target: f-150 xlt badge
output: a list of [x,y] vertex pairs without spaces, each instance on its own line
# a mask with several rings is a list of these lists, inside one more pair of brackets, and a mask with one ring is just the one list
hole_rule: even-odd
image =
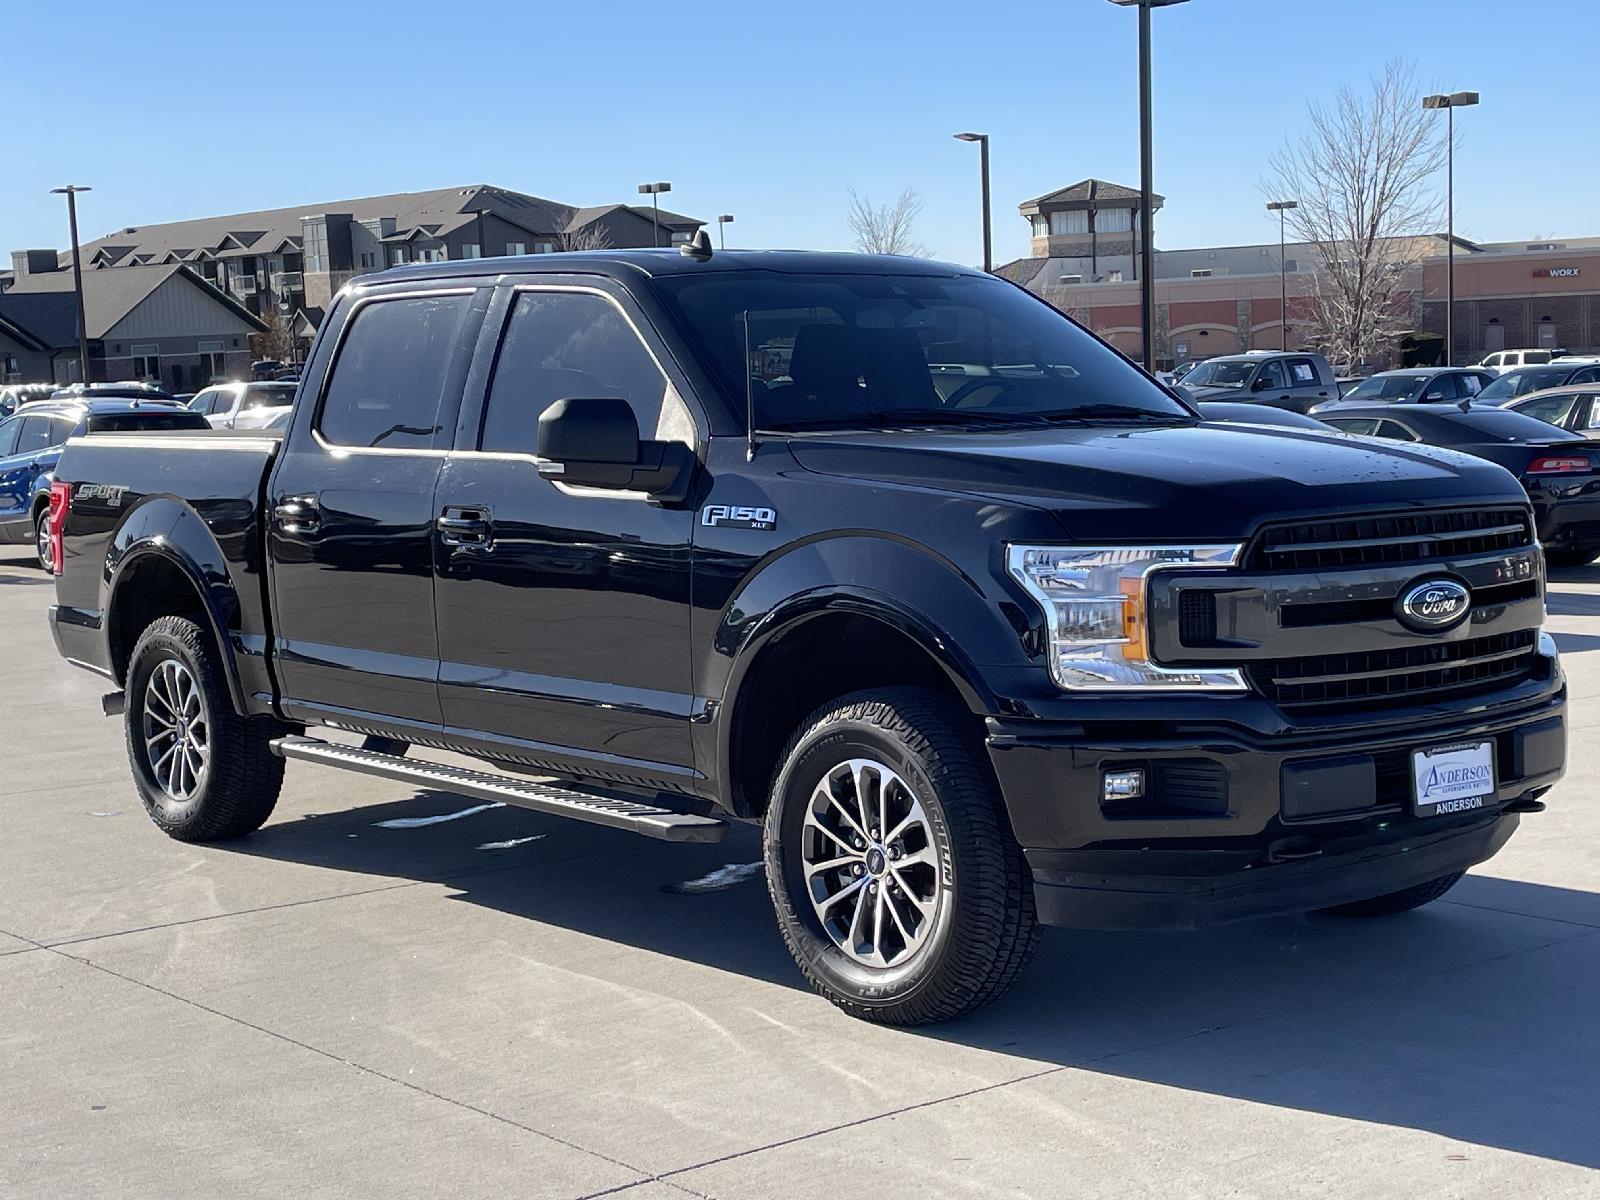
[[108,507],[115,508],[120,507],[128,488],[123,485],[93,484],[80,484],[76,490],[76,497],[81,500],[97,499],[105,501]]
[[776,511],[769,507],[731,506],[720,504],[712,504],[704,507],[701,518],[702,525],[709,526],[738,528],[765,531],[776,529]]

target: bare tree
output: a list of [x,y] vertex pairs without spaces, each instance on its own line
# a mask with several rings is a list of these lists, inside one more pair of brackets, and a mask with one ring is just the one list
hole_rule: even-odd
[[907,256],[925,258],[931,253],[927,245],[915,238],[914,223],[923,206],[914,189],[906,187],[892,204],[874,206],[869,198],[859,195],[854,188],[849,189],[850,201],[847,222],[854,236],[856,248],[865,253]]
[[295,347],[292,317],[272,308],[262,314],[260,318],[267,327],[265,331],[251,336],[252,353],[259,359],[268,359],[286,362],[292,359]]
[[1296,199],[1300,206],[1287,214],[1294,238],[1310,244],[1320,261],[1308,306],[1312,343],[1336,361],[1358,363],[1385,358],[1412,320],[1406,294],[1417,287],[1421,260],[1432,247],[1427,236],[1438,228],[1439,205],[1434,183],[1446,149],[1438,123],[1424,111],[1411,67],[1396,59],[1361,94],[1346,86],[1331,105],[1311,105],[1309,131],[1273,154],[1263,186],[1273,199]]
[[557,251],[603,250],[612,248],[611,238],[604,228],[594,222],[584,226],[559,232],[554,235],[552,240]]

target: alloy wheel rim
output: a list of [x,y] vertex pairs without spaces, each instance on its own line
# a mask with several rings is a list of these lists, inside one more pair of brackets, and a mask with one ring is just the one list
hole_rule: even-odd
[[807,802],[801,840],[801,855],[807,895],[820,925],[835,946],[860,965],[880,969],[902,966],[926,945],[943,901],[936,848],[926,812],[910,786],[895,770],[876,760],[856,758],[841,762],[824,774]]
[[156,783],[167,797],[181,804],[192,800],[203,783],[209,760],[209,727],[199,687],[192,673],[178,659],[163,659],[152,672],[145,689],[142,725],[146,762]]
[[48,517],[41,517],[36,523],[36,550],[41,564],[48,570],[53,570],[53,557]]

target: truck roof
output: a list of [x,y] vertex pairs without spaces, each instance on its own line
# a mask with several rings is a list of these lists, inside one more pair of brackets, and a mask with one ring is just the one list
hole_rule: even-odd
[[422,279],[542,273],[663,276],[738,270],[761,270],[800,274],[841,274],[947,276],[962,275],[984,277],[984,272],[954,264],[902,256],[790,250],[718,250],[703,262],[674,248],[566,252],[458,260],[425,264],[409,264],[359,277],[359,285]]

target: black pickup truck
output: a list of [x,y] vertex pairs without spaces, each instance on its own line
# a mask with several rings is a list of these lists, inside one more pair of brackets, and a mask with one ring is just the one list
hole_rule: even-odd
[[[1394,913],[1432,900],[1501,846],[1565,767],[1565,681],[1543,623],[1543,565],[1525,493],[1501,467],[1455,453],[1310,431],[1214,425],[1063,314],[1008,283],[967,269],[900,258],[708,250],[564,254],[407,267],[356,280],[330,306],[283,433],[86,435],[67,445],[50,504],[58,599],[49,617],[61,654],[114,682],[104,707],[123,716],[135,783],[155,824],[185,841],[243,836],[269,819],[287,758],[353,770],[681,841],[718,840],[734,821],[763,822],[767,882],[783,936],[813,986],[855,1016],[906,1024],[952,1017],[996,996],[1023,970],[1044,924],[1166,929],[1294,910]],[[477,757],[477,770],[437,762],[440,748]]]

